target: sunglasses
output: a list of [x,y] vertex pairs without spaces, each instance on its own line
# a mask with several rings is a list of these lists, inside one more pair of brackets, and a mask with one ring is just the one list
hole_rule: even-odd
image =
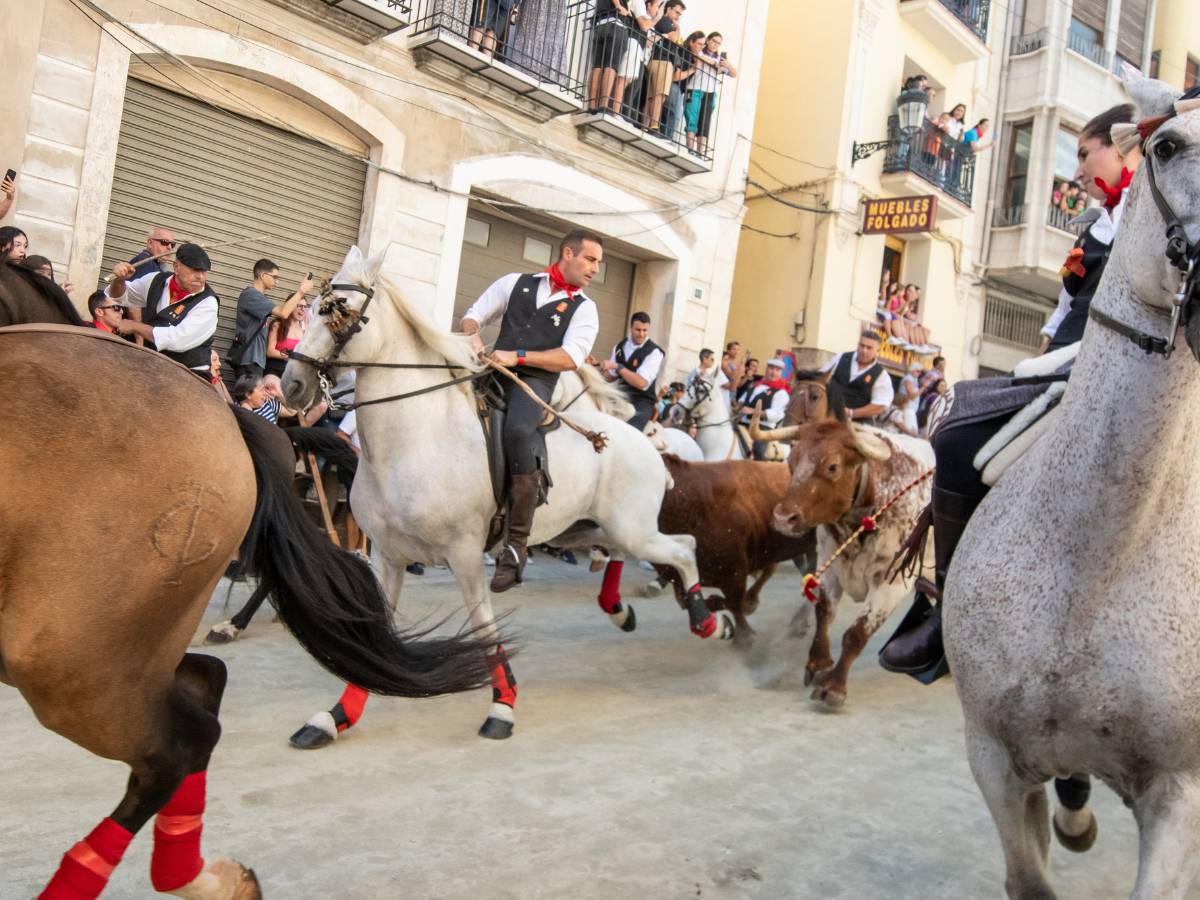
[[177,242],[173,240],[168,241],[159,239],[151,239],[152,241],[168,248],[172,249],[176,246]]
[[112,304],[114,305],[97,306],[95,309],[98,311],[113,309],[121,310],[123,308],[119,305]]

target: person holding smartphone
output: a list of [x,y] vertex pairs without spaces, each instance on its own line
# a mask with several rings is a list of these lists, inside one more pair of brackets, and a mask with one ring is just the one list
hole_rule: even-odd
[[239,379],[251,375],[261,379],[267,367],[267,355],[268,335],[272,321],[288,321],[313,287],[311,272],[284,302],[277,304],[266,295],[276,287],[279,277],[279,266],[271,260],[264,258],[255,262],[252,272],[254,281],[239,294],[237,307],[234,344],[230,347],[229,358]]
[[4,219],[10,211],[14,202],[16,189],[15,182],[17,174],[15,170],[10,168],[7,171],[0,185],[0,220]]

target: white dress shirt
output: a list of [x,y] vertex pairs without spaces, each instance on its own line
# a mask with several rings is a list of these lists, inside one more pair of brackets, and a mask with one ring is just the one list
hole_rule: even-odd
[[[1111,245],[1124,210],[1130,188],[1126,188],[1123,193],[1121,199],[1112,211],[1099,207],[1099,214],[1088,230],[1094,238],[1104,244]],[[1057,306],[1040,333],[1052,339],[1069,311],[1073,298],[1063,287],[1059,294]],[[1085,211],[1081,216],[1088,216],[1091,211]]]
[[[591,351],[599,330],[598,310],[595,302],[580,291],[576,293],[578,305],[564,333],[562,347],[578,367],[582,364]],[[463,318],[475,321],[481,328],[502,316],[506,310],[513,290],[522,274],[514,273],[504,276],[493,283],[464,314]],[[567,294],[563,291],[551,292],[549,273],[541,272],[534,276],[540,279],[537,290],[536,306],[538,310],[549,303],[567,299]]]
[[[155,347],[161,351],[183,352],[202,345],[214,336],[218,321],[219,303],[214,296],[206,298],[196,305],[179,324],[172,326],[157,326],[152,329]],[[120,297],[114,297],[111,293],[111,286],[106,289],[106,295],[127,307],[145,308],[148,298],[148,292],[156,274],[151,273],[126,283],[126,292]],[[154,311],[158,312],[176,302],[171,300],[170,285],[175,275],[170,275],[164,285],[161,297]]]
[[[880,405],[886,408],[890,406],[893,402],[895,391],[890,377],[884,369],[883,375],[877,378],[872,386],[870,405]],[[857,358],[857,351],[839,354],[819,370],[823,373],[831,373],[846,355],[851,355],[850,376],[850,382],[878,363],[878,359],[867,366],[859,366]]]
[[[790,393],[786,390],[778,390],[771,399],[770,406],[763,409],[761,421],[771,428],[778,426],[786,411],[790,398]],[[750,395],[746,405],[751,408],[755,405],[756,401],[770,390],[766,387],[765,381],[755,386]],[[751,412],[742,417],[745,423],[750,423]]]
[[[661,348],[655,348],[639,365],[637,369],[629,369],[646,380],[648,389],[653,388],[665,357]],[[615,345],[609,359],[616,363],[616,351],[623,343],[625,360],[629,360],[635,351],[642,345],[634,343],[632,339],[627,337],[621,344]],[[618,379],[623,381],[618,374]]]

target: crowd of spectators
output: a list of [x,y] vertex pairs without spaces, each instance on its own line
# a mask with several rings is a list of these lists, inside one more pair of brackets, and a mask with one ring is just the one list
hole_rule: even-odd
[[[905,80],[904,90],[923,90],[928,96],[930,105],[927,109],[925,127],[921,134],[919,147],[912,148],[919,151],[927,175],[940,185],[950,187],[958,186],[967,162],[977,154],[991,149],[993,142],[985,140],[990,130],[990,118],[981,118],[968,128],[967,109],[966,104],[958,103],[948,111],[935,114],[931,113],[937,92],[924,75],[915,75]],[[907,148],[902,146],[902,152],[907,152]]]
[[939,348],[931,342],[930,330],[921,323],[920,314],[922,288],[916,284],[893,281],[890,270],[885,269],[882,275],[876,315],[879,325],[883,329],[886,342],[901,349],[923,355],[935,353]]
[[1086,191],[1075,181],[1063,179],[1057,181],[1051,197],[1051,206],[1072,218],[1080,214],[1087,208],[1089,201]]

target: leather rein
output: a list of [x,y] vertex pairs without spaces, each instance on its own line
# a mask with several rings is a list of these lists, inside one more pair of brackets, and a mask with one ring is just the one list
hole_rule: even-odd
[[1166,359],[1172,355],[1179,329],[1188,323],[1194,305],[1200,301],[1200,245],[1188,241],[1184,227],[1178,215],[1163,195],[1158,185],[1153,162],[1154,154],[1149,135],[1143,143],[1144,162],[1151,194],[1167,226],[1166,231],[1167,246],[1165,254],[1171,265],[1181,272],[1180,286],[1173,299],[1168,333],[1165,337],[1148,334],[1119,321],[1089,304],[1088,317],[1102,326],[1128,339],[1145,353],[1161,355]]
[[[333,382],[331,374],[333,368],[440,369],[462,371],[463,366],[446,363],[438,364],[391,363],[339,360],[340,355],[350,340],[369,320],[365,313],[374,296],[373,289],[354,284],[325,282],[319,297],[318,315],[330,317],[327,325],[333,335],[334,345],[332,352],[327,357],[315,358],[293,350],[287,358],[313,367],[317,372],[321,399],[328,404],[329,409],[349,412],[360,407],[407,399],[486,377],[487,372],[472,373],[416,390],[369,400],[342,403],[338,398],[351,391],[332,393]],[[366,299],[357,310],[348,308],[345,298],[337,295],[335,291],[348,291],[364,294]]]

